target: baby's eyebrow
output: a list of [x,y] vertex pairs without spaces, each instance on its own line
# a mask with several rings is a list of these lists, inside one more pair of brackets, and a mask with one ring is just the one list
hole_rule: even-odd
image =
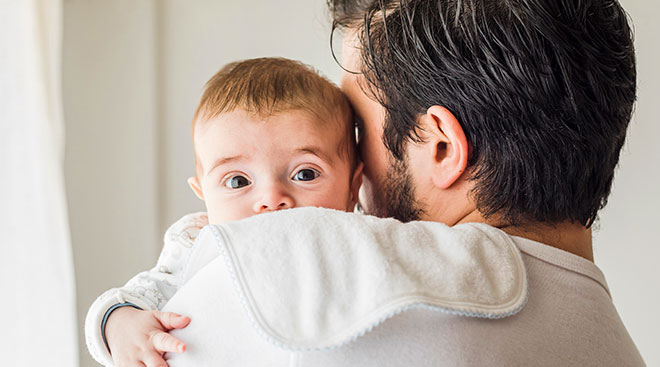
[[307,146],[305,147],[297,148],[296,153],[307,153],[312,154],[327,162],[331,162],[331,161],[330,157],[325,154],[322,150],[316,147],[312,146]]
[[213,164],[210,169],[209,169],[207,174],[211,172],[218,167],[225,164],[235,161],[241,160],[245,157],[242,155],[237,155],[235,156],[225,157],[217,159]]

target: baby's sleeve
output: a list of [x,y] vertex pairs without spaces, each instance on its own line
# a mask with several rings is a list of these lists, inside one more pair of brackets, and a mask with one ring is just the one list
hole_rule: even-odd
[[110,289],[99,296],[90,307],[85,320],[85,333],[88,350],[94,359],[105,366],[114,366],[112,359],[106,347],[101,330],[101,325],[106,312],[115,304],[129,303],[133,304],[144,310],[160,310],[176,292],[181,285],[181,274],[190,254],[193,244],[201,229],[209,223],[206,213],[201,212],[186,215],[173,224],[166,232],[164,236],[164,245],[155,267],[149,270],[139,273],[128,281],[123,287]]

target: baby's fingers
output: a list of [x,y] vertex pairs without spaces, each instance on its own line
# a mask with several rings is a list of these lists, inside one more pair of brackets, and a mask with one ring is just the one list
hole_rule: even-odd
[[173,336],[166,332],[160,331],[154,331],[150,333],[150,339],[153,344],[154,348],[160,352],[167,352],[180,353],[184,352],[186,348],[185,344]]
[[162,312],[157,310],[152,312],[156,318],[161,324],[165,328],[168,330],[175,329],[183,328],[187,326],[190,322],[190,318],[185,316],[180,315],[172,312]]

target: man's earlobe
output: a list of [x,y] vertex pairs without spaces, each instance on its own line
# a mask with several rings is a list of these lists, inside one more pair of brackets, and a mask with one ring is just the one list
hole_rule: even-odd
[[362,175],[364,166],[363,162],[359,161],[353,173],[351,181],[350,190],[350,198],[351,202],[350,203],[352,208],[357,203],[359,194],[359,190],[362,184]]
[[429,108],[423,119],[426,120],[423,127],[427,134],[432,149],[435,156],[434,160],[432,178],[434,185],[442,189],[446,189],[452,186],[461,176],[467,168],[468,161],[469,147],[465,134],[461,125],[454,115],[450,111],[444,107],[435,105]]
[[204,199],[203,193],[197,177],[189,177],[187,181],[191,189],[199,199],[203,201]]

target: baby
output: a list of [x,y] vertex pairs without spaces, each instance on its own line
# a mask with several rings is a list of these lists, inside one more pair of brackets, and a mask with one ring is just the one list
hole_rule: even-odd
[[[361,179],[362,166],[357,157],[352,112],[347,99],[337,87],[302,63],[280,58],[262,58],[231,63],[223,68],[208,81],[192,122],[196,175],[187,181],[194,193],[205,202],[209,223],[213,224],[240,219],[266,212],[297,207],[310,206],[352,211],[356,203]],[[164,247],[156,267],[133,278],[124,287],[107,291],[94,302],[87,315],[86,327],[87,345],[95,359],[105,365],[129,366],[140,365],[151,367],[167,365],[163,358],[165,352],[184,353],[186,345],[167,332],[173,329],[186,327],[190,321],[188,317],[159,311],[181,285],[177,281],[196,233],[207,222],[204,214],[188,216],[189,228],[169,229],[168,233],[188,233],[187,238],[173,238],[166,233]]]

